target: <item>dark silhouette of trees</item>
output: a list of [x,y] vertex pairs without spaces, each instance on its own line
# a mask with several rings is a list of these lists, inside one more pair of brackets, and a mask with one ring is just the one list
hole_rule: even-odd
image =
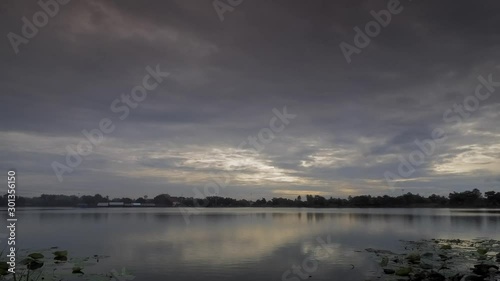
[[473,189],[472,191],[468,191],[462,192],[459,193],[455,192],[449,194],[449,200],[450,206],[458,207],[462,206],[479,207],[484,205],[484,197],[483,197],[481,192],[477,189]]
[[134,202],[134,200],[130,198],[121,198],[119,202],[124,202],[125,204],[129,204]]
[[500,192],[489,191],[485,193],[486,199],[490,207],[491,206],[496,207],[500,206]]
[[[129,198],[114,198],[110,202],[122,202],[126,204],[137,203],[153,203],[159,207],[284,207],[334,208],[365,208],[398,207],[402,208],[409,207],[447,207],[456,208],[481,207],[500,208],[500,192],[488,191],[483,194],[477,188],[470,191],[449,193],[448,197],[434,194],[427,197],[416,194],[408,193],[393,197],[388,195],[380,196],[363,195],[355,196],[350,196],[346,199],[341,198],[325,197],[318,195],[306,195],[303,201],[301,195],[294,199],[275,197],[268,200],[264,198],[254,201],[216,196],[212,196],[205,198],[181,197],[174,197],[167,194],[160,194],[149,200],[146,196],[135,199]],[[110,201],[108,196],[103,196],[99,194],[78,196],[72,195],[63,195],[43,194],[37,197],[17,197],[15,206],[66,207],[84,206],[95,207],[99,203]],[[6,206],[8,202],[8,194],[0,196],[0,205]]]
[[153,202],[154,203],[159,206],[164,206],[169,207],[173,205],[173,203],[171,199],[170,195],[166,194],[161,194],[154,197]]

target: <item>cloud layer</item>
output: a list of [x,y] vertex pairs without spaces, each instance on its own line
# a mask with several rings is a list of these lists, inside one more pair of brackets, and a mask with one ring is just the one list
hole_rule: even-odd
[[[400,193],[400,189],[423,194],[442,194],[474,188],[489,190],[500,188],[500,88],[478,104],[477,109],[465,112],[467,116],[459,115],[454,108],[476,92],[479,76],[500,82],[498,17],[499,1],[474,2],[464,1],[404,1],[404,8],[361,53],[353,56],[351,64],[347,63],[339,47],[340,42],[353,43],[356,26],[362,27],[373,19],[370,12],[387,8],[387,1],[246,1],[225,15],[221,23],[211,1],[180,1],[72,1],[60,7],[60,11],[26,44],[21,44],[16,55],[6,35],[0,48],[1,66],[0,154],[2,170],[17,168],[20,194],[31,195],[46,193],[99,193],[114,196],[151,196],[160,193],[194,196],[193,187],[201,188],[222,173],[230,175],[230,183],[219,195],[254,199],[262,197],[314,194],[337,196]],[[83,138],[81,131],[98,128],[101,118],[111,118],[116,127],[73,172],[65,174],[63,182],[59,182],[51,166],[54,161],[65,163],[66,146],[75,147]],[[109,108],[113,101],[142,83],[146,66],[157,66],[171,75],[122,120]],[[414,141],[430,139],[435,128],[441,128],[447,136],[410,176],[397,181],[395,190],[389,187],[384,177],[386,170],[396,173],[401,160],[419,148]],[[22,17],[30,18],[41,8],[36,2],[7,0],[1,4],[0,32],[22,34]],[[269,127],[275,109],[285,108],[297,116],[257,152],[251,145],[240,145]],[[443,117],[449,108],[453,111],[448,117],[460,117],[452,122]]]

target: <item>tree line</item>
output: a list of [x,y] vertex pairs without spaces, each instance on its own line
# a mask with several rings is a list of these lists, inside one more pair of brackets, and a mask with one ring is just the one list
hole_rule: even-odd
[[[17,197],[16,206],[51,207],[73,207],[78,206],[95,207],[98,203],[115,202],[122,202],[126,204],[135,203],[153,203],[158,207],[257,207],[299,207],[322,208],[347,208],[351,207],[362,208],[397,207],[488,207],[496,208],[500,206],[500,192],[489,191],[482,194],[477,188],[471,191],[457,192],[450,193],[447,197],[434,194],[427,197],[409,192],[398,196],[373,196],[369,195],[353,196],[344,199],[331,197],[327,198],[317,195],[306,195],[303,199],[300,195],[294,199],[275,197],[268,200],[264,198],[257,200],[236,199],[227,197],[213,196],[204,198],[176,197],[165,194],[160,194],[153,198],[146,196],[134,199],[125,197],[111,199],[107,196],[103,196],[99,194],[78,196],[74,195],[57,195],[45,194],[35,197]],[[0,197],[0,205],[7,206],[7,194]]]

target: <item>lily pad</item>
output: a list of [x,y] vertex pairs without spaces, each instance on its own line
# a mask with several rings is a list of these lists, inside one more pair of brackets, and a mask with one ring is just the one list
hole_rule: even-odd
[[478,248],[477,251],[480,255],[486,255],[487,252],[488,254],[489,249],[485,248]]
[[452,246],[448,244],[444,244],[446,245],[442,245],[441,248],[441,249],[446,250],[451,250],[452,248]]
[[55,255],[54,260],[59,261],[67,261],[68,257],[67,259],[68,252],[66,251],[56,251],[52,253]]
[[34,270],[40,268],[44,265],[44,262],[38,259],[35,259],[29,256],[28,257],[24,259],[19,262],[22,265],[26,265],[27,269],[32,270]]
[[[400,278],[411,276],[412,280],[427,280],[438,281],[451,280],[456,281],[461,280],[467,280],[472,281],[471,276],[482,276],[480,280],[489,277],[500,281],[500,275],[498,267],[494,262],[500,262],[500,241],[479,239],[477,240],[463,240],[441,239],[425,240],[417,241],[402,241],[405,249],[407,253],[395,254],[389,256],[380,254],[384,250],[368,251],[373,253],[376,257],[384,275],[379,275],[380,280],[389,281],[404,280]],[[388,256],[388,263],[384,267],[385,261],[384,256]],[[395,275],[386,273],[395,270]]]
[[0,269],[8,269],[9,266],[8,266],[7,262],[2,262],[4,261],[0,262]]
[[410,267],[403,267],[405,268],[400,268],[395,271],[395,274],[398,276],[410,276],[408,275],[412,272],[412,268]]
[[66,251],[56,251],[52,253],[56,256],[67,256],[68,254],[68,252]]
[[67,261],[68,257],[67,259],[67,256],[58,256],[54,257],[54,260],[59,261]]
[[395,270],[387,268],[383,269],[384,273],[387,274],[394,274],[395,272]]
[[27,264],[27,268],[30,270],[35,270],[40,268],[43,267],[44,263],[43,261],[38,260],[34,260],[32,261]]
[[419,263],[421,258],[419,254],[413,253],[411,254],[409,254],[406,258],[409,262],[413,264],[417,264]]
[[34,259],[39,259],[44,258],[44,255],[40,253],[32,253],[28,255],[30,257]]
[[0,262],[0,275],[5,275],[9,274],[8,270],[9,266],[8,266],[7,262]]

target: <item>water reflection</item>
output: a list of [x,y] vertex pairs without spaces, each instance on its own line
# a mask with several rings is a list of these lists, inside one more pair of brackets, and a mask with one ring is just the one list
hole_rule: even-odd
[[[336,276],[343,276],[345,280],[362,280],[374,267],[361,250],[369,247],[398,250],[398,239],[416,240],[422,238],[457,238],[468,239],[482,236],[498,238],[500,213],[481,210],[411,209],[340,209],[328,210],[306,209],[243,209],[208,209],[190,218],[190,224],[186,224],[182,215],[177,209],[89,209],[25,210],[19,212],[20,227],[18,237],[25,247],[42,248],[56,245],[82,255],[103,254],[113,257],[107,262],[109,267],[126,267],[134,271],[139,280],[158,280],[167,276],[183,280],[254,280],[258,278],[266,280],[279,280],[282,273],[295,264],[299,264],[310,255],[319,261],[318,268],[312,276],[317,280],[330,280]],[[328,236],[331,242],[327,254],[317,239],[326,240]]]

